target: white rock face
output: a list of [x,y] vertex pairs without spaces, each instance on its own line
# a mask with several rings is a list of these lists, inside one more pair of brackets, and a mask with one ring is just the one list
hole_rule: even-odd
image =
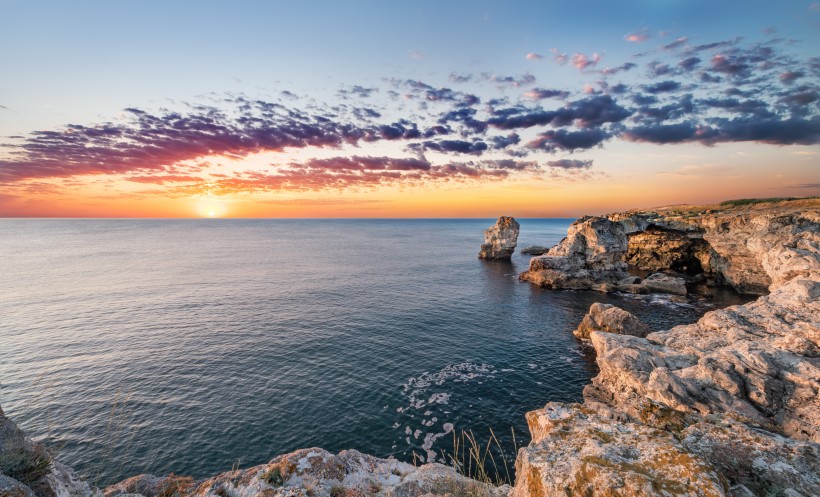
[[501,216],[495,224],[484,231],[484,242],[481,246],[479,258],[483,259],[506,260],[510,260],[516,246],[520,228],[519,224],[513,217]]

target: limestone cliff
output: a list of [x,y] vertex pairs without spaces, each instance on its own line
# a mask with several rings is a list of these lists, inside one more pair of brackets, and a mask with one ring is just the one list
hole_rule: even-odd
[[[624,280],[630,277],[629,270],[666,272],[690,282],[711,280],[718,284],[727,284],[742,293],[765,294],[773,283],[782,283],[797,274],[808,274],[815,263],[811,255],[820,221],[820,200],[800,200],[738,206],[724,205],[705,207],[679,207],[611,214],[606,216],[581,218],[570,226],[567,237],[545,255],[532,258],[528,270],[521,274],[521,279],[549,288],[564,289],[587,289],[641,291],[624,285]],[[773,267],[787,260],[791,273]],[[667,291],[662,288],[646,288],[642,291]]]
[[[584,392],[585,405],[550,404],[527,415],[534,441],[519,454],[514,495],[581,495],[653,495],[814,496],[820,488],[820,275],[820,201],[793,201],[720,210],[666,210],[667,214],[638,212],[581,220],[572,225],[568,237],[543,258],[536,258],[523,278],[553,288],[588,288],[597,283],[619,282],[628,263],[646,270],[700,271],[743,292],[772,292],[752,303],[706,313],[699,322],[645,335],[623,333],[623,322],[635,326],[629,316],[595,304],[576,332],[590,339],[600,371]],[[649,437],[646,430],[661,430]]]

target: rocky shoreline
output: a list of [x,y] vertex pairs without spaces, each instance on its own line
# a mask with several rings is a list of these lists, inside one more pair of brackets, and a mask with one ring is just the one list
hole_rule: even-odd
[[[548,288],[633,292],[661,292],[684,295],[696,284],[728,285],[742,293],[763,295],[754,302],[707,313],[698,322],[652,333],[633,316],[617,308],[594,304],[575,333],[593,347],[600,372],[584,390],[584,404],[551,403],[526,415],[533,441],[517,453],[515,487],[489,485],[459,475],[454,469],[438,464],[413,465],[347,450],[335,455],[314,447],[273,458],[269,463],[196,481],[185,477],[140,475],[100,490],[92,487],[26,437],[0,412],[0,497],[130,496],[169,497],[188,495],[230,497],[267,496],[349,497],[366,495],[408,497],[427,495],[514,496],[745,496],[754,495],[814,496],[820,488],[820,200],[796,200],[771,203],[744,203],[705,207],[677,207],[582,218],[570,227],[567,238],[543,255],[534,257],[520,279]],[[505,230],[488,230],[483,258],[510,258],[519,227],[511,218],[502,223]]]

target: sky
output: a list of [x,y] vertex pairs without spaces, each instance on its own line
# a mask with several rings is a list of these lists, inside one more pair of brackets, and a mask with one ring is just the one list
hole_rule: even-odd
[[567,217],[681,203],[698,204],[740,198],[820,195],[820,2],[743,0],[505,1],[326,2],[322,1],[0,1],[0,217],[496,217]]

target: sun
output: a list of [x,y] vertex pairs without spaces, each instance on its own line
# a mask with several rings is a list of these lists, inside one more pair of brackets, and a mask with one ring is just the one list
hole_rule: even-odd
[[210,210],[208,213],[209,218],[210,217],[214,217],[216,216],[216,212],[214,210]]

